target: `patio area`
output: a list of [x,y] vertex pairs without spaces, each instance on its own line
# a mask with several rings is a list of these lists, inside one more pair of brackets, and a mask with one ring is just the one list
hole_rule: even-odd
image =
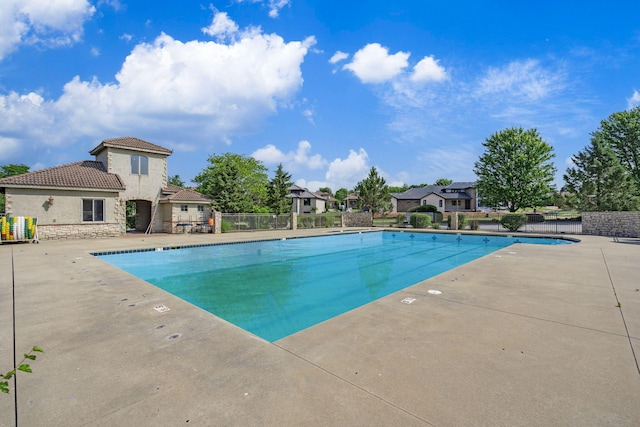
[[[560,246],[513,245],[271,344],[92,256],[89,252],[332,234],[332,228],[224,234],[134,235],[113,239],[42,241],[38,244],[1,244],[0,254],[0,371],[7,372],[13,365],[13,293],[15,289],[15,341],[19,357],[35,345],[45,349],[32,364],[33,374],[18,372],[17,409],[19,426],[145,426],[149,425],[248,426],[636,426],[640,424],[640,370],[637,359],[640,354],[640,240],[576,235],[582,242]],[[15,413],[13,381],[11,395],[0,395],[0,426],[13,426]],[[411,305],[400,302],[407,297],[416,299]],[[162,304],[168,311],[154,310]]]

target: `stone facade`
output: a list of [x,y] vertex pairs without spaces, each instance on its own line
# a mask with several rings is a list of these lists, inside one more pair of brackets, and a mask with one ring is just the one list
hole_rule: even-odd
[[342,214],[342,227],[373,227],[373,216],[371,212],[346,212]]
[[582,234],[593,235],[624,237],[640,237],[640,212],[637,211],[633,212],[582,212]]
[[83,239],[92,238],[101,238],[116,237],[120,236],[120,225],[117,223],[92,223],[84,224],[38,225],[37,229],[38,235],[38,239],[47,240]]

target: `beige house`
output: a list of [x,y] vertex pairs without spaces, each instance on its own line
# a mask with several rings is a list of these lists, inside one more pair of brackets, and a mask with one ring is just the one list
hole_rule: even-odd
[[40,239],[103,237],[119,236],[127,232],[127,204],[135,213],[135,218],[130,218],[135,230],[141,232],[166,232],[170,233],[190,231],[205,225],[212,214],[210,204],[211,200],[192,190],[175,186],[167,183],[167,157],[173,154],[170,150],[137,138],[125,137],[104,140],[90,152],[96,160],[78,162],[0,179],[0,189],[6,196],[6,216],[29,216],[38,218],[38,234]]

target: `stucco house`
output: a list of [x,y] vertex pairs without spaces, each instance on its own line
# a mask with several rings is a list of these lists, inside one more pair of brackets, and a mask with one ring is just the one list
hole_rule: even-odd
[[418,188],[412,188],[402,193],[393,193],[391,200],[393,207],[393,212],[407,212],[412,208],[421,205],[432,205],[437,207],[440,212],[472,212],[478,210],[478,202],[476,186],[474,182],[455,182],[446,186],[440,186],[430,185]]
[[40,239],[103,237],[119,236],[127,232],[127,204],[135,213],[135,230],[142,232],[166,232],[171,233],[184,231],[186,222],[194,225],[208,221],[211,216],[210,200],[197,192],[172,185],[167,183],[167,157],[173,154],[171,150],[134,137],[105,139],[89,153],[96,158],[0,179],[0,189],[6,196],[6,216],[29,216],[38,218],[38,233]]
[[286,196],[292,199],[292,212],[300,214],[322,213],[326,211],[327,207],[327,197],[322,196],[308,191],[308,190],[297,185],[292,185],[289,189],[290,193]]

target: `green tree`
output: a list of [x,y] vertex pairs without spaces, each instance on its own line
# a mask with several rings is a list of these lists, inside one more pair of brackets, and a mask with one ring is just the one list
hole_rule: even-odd
[[[0,166],[0,179],[5,178],[11,176],[20,175],[29,172],[29,166],[22,164],[9,164],[7,165]],[[0,193],[0,213],[5,213],[5,195]]]
[[402,185],[404,186],[389,186],[388,188],[390,193],[402,193],[408,190],[409,188],[410,187],[406,184]]
[[320,192],[327,193],[332,196],[333,196],[332,190],[328,187],[322,187],[317,190]]
[[384,178],[380,177],[375,167],[371,167],[368,177],[361,181],[356,185],[355,190],[358,194],[359,203],[363,207],[367,207],[372,212],[381,212],[386,203],[388,203],[390,199],[390,194]]
[[0,166],[0,179],[6,177],[24,174],[29,172],[30,167],[26,165],[22,164],[10,164],[6,165]]
[[577,208],[584,211],[613,211],[636,210],[640,204],[640,199],[634,194],[635,186],[632,176],[627,172],[611,146],[607,142],[603,133],[595,132],[591,139],[591,144],[582,151],[572,157],[575,167],[568,168],[563,178],[567,184],[567,189],[575,195]]
[[185,185],[184,181],[182,181],[179,175],[173,175],[168,178],[168,183],[181,187],[185,187]]
[[215,209],[227,213],[249,213],[259,211],[266,201],[267,188],[268,184],[267,168],[259,161],[253,158],[231,153],[226,153],[222,155],[213,155],[208,158],[209,165],[193,179],[198,185],[198,191],[212,199]]
[[484,205],[495,206],[506,205],[510,212],[515,212],[521,208],[541,206],[552,190],[551,184],[556,170],[551,160],[555,155],[552,147],[541,138],[536,129],[509,128],[491,135],[483,144],[485,151],[475,164],[474,171],[478,178],[477,183],[478,192]]
[[439,178],[434,184],[434,185],[439,186],[445,186],[449,185],[453,183],[453,180],[446,178]]
[[349,190],[345,188],[341,188],[337,190],[334,197],[338,200],[338,202],[342,204],[345,200],[348,194],[349,194]]
[[595,134],[600,133],[613,150],[624,168],[633,178],[636,188],[634,195],[640,195],[640,105],[630,110],[614,113],[601,122],[600,128]]
[[273,178],[269,183],[267,198],[267,205],[273,213],[278,214],[291,212],[292,208],[292,200],[287,197],[290,188],[292,184],[291,179],[291,175],[283,170],[282,164],[279,164]]

